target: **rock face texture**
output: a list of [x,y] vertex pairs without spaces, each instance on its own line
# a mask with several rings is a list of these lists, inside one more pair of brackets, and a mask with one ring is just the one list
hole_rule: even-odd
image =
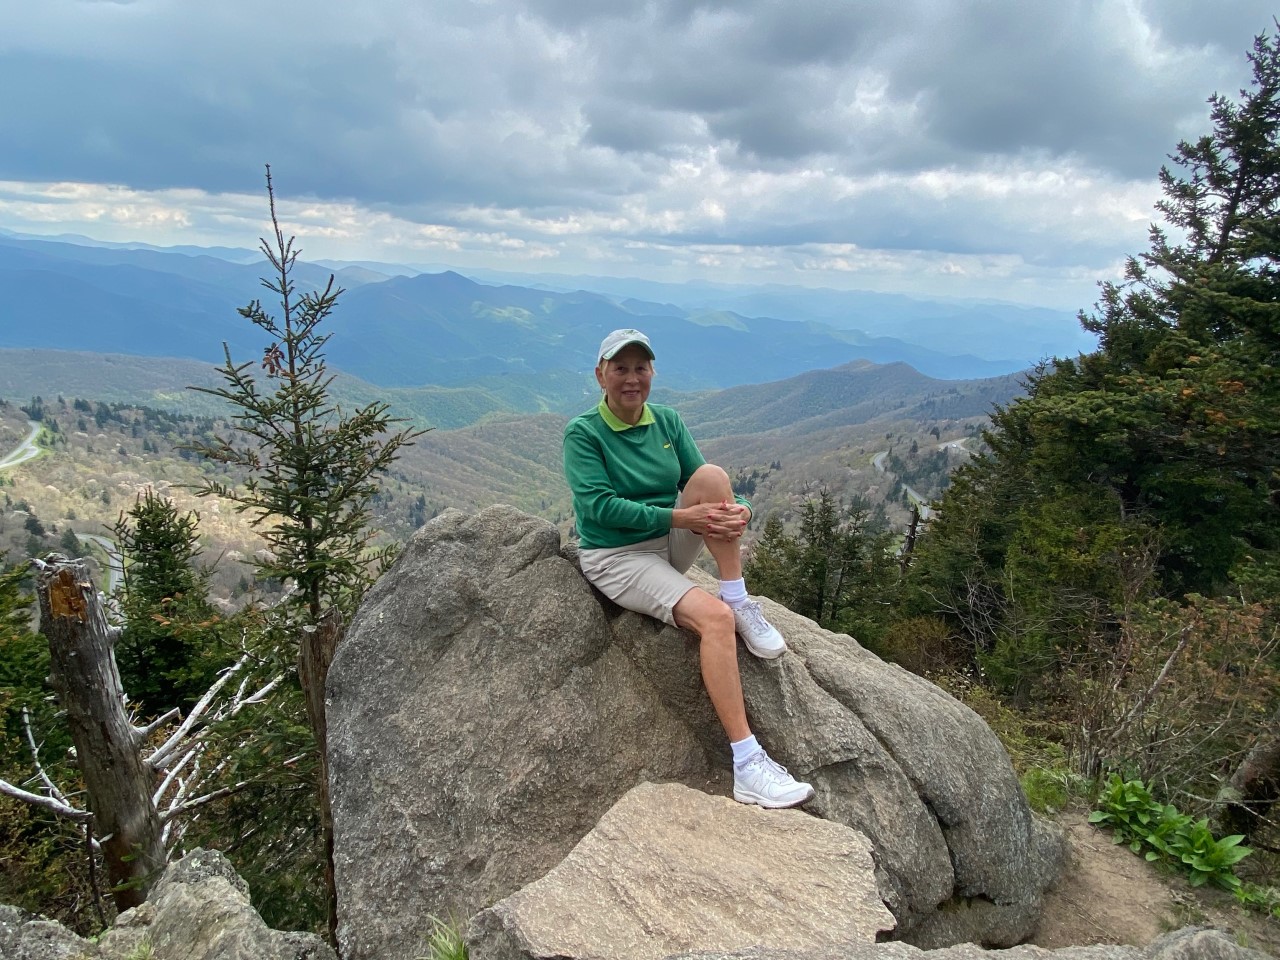
[[94,959],[103,955],[94,944],[79,937],[56,922],[38,919],[15,907],[0,905],[0,956],[8,960],[67,960],[84,957]]
[[925,951],[901,942],[860,945],[838,950],[790,951],[708,952],[682,955],[669,960],[1267,960],[1268,954],[1242,947],[1219,931],[1188,927],[1164,935],[1145,947],[1122,945],[1073,946],[1050,951],[1034,946],[1018,946],[1008,949],[989,951],[970,943]]
[[[680,783],[712,793],[728,794],[730,753],[700,681],[696,639],[647,617],[620,610],[589,587],[551,524],[499,505],[472,516],[449,510],[422,528],[367,597],[336,654],[328,679],[328,715],[340,950],[345,960],[408,960],[422,954],[430,915],[468,917],[510,895],[555,867],[627,790],[644,781]],[[875,657],[853,642],[765,600],[766,609],[793,651],[770,663],[739,655],[752,728],[774,757],[817,788],[805,812],[865,833],[872,845],[881,897],[897,920],[897,936],[925,948],[969,941],[1011,945],[1031,934],[1046,886],[1057,876],[1063,850],[1060,835],[1031,816],[1004,750],[980,718],[936,687]]]
[[11,907],[0,906],[0,958],[15,960],[135,960],[140,956],[159,960],[235,960],[242,957],[264,960],[338,960],[332,949],[313,934],[280,932],[270,929],[251,906],[247,886],[219,852],[198,850],[168,867],[143,904],[122,913],[96,943],[82,939],[54,922],[36,920]]
[[591,957],[600,960],[656,960],[674,953],[743,949],[758,945],[803,950],[876,942],[877,934],[892,930],[896,922],[879,898],[868,839],[852,829],[793,810],[767,812],[674,784],[643,784],[629,791],[553,871],[473,918],[467,938],[471,960],[513,960],[524,957]]

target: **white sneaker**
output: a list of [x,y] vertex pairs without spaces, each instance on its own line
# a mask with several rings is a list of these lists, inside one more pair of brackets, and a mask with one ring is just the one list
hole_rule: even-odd
[[734,799],[742,803],[753,804],[772,809],[794,807],[814,797],[814,789],[809,783],[796,781],[785,768],[771,759],[763,749],[754,754],[740,767],[734,768]]
[[787,648],[782,636],[776,628],[766,620],[758,602],[749,600],[740,606],[731,608],[734,615],[736,630],[751,653],[761,659],[776,659],[786,652]]

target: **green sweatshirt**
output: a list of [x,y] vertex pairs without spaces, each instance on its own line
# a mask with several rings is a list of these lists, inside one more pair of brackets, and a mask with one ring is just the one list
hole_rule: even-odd
[[[666,535],[672,527],[672,514],[678,495],[694,472],[706,462],[677,412],[669,407],[647,403],[640,420],[634,427],[616,418],[602,399],[598,407],[571,420],[564,430],[563,458],[565,474],[571,491],[581,548],[592,549],[623,546]],[[748,502],[738,496],[737,501],[751,508]]]

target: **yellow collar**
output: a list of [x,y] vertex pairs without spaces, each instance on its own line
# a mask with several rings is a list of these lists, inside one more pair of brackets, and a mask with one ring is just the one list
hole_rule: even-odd
[[631,429],[636,426],[640,426],[654,424],[656,420],[647,403],[645,403],[639,420],[634,425],[624,422],[613,413],[608,406],[606,399],[602,398],[597,409],[605,423],[615,432],[620,432]]

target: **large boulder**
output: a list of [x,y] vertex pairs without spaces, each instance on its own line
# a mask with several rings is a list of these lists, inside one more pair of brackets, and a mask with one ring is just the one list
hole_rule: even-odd
[[896,922],[879,898],[868,840],[855,830],[793,810],[766,811],[675,784],[645,784],[631,789],[563,861],[548,874],[474,917],[467,937],[471,960],[547,960],[559,957],[590,957],[596,960],[658,960],[674,953],[733,950],[760,946],[808,951],[876,941],[880,933],[891,931]]
[[[728,793],[730,775],[728,746],[701,684],[695,637],[607,602],[586,583],[553,525],[503,505],[471,515],[449,510],[415,533],[392,569],[372,588],[336,654],[328,679],[328,729],[341,952],[346,960],[404,960],[421,955],[432,916],[469,917],[554,868],[622,795],[641,781],[680,783],[713,793]],[[860,831],[872,842],[881,897],[897,919],[898,937],[928,947],[970,941],[1001,947],[1031,934],[1045,889],[1057,875],[1063,846],[1058,832],[1032,818],[1002,745],[978,717],[938,688],[872,655],[847,636],[832,634],[766,600],[766,609],[793,651],[775,662],[740,657],[748,711],[754,729],[775,757],[817,788],[806,812]]]

